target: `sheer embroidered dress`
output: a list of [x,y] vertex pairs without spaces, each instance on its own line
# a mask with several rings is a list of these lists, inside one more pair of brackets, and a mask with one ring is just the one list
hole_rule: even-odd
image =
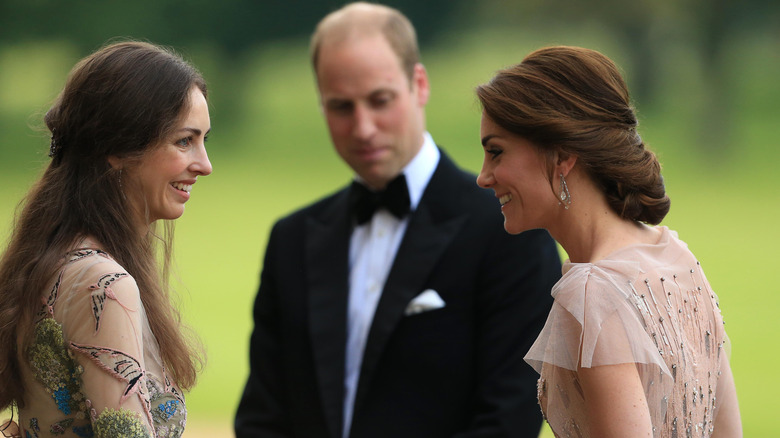
[[663,233],[657,244],[626,247],[595,263],[564,263],[563,276],[553,289],[554,304],[544,328],[524,359],[540,373],[538,392],[540,406],[555,435],[559,437],[590,437],[586,403],[576,372],[578,364],[585,367],[626,363],[636,364],[646,395],[655,437],[710,437],[718,406],[717,395],[721,361],[728,360],[722,348],[727,340],[716,296],[706,279],[699,263],[676,234],[665,227],[658,227]]
[[82,437],[181,437],[187,420],[183,394],[165,374],[156,341],[150,330],[136,283],[132,277],[106,253],[95,249],[81,249],[69,253],[64,267],[42,297],[43,305],[37,317],[32,345],[20,359],[25,386],[25,407],[18,412],[23,437],[75,436]]

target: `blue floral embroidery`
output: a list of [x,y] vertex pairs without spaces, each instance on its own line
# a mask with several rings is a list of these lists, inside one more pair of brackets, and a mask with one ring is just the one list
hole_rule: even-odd
[[53,396],[60,410],[66,415],[70,415],[71,411],[70,404],[71,397],[67,387],[62,386],[54,392]]
[[186,408],[185,403],[175,387],[170,386],[168,379],[163,379],[168,385],[164,386],[162,381],[159,381],[155,378],[150,378],[146,381],[151,407],[151,413],[157,438],[179,438],[182,436],[186,422]]
[[158,408],[162,413],[165,417],[166,420],[168,420],[176,413],[178,406],[178,400],[170,400],[166,402],[159,404]]
[[91,425],[88,425],[84,426],[76,426],[72,428],[73,432],[78,436],[82,438],[92,438],[94,437],[94,433]]
[[69,355],[64,343],[62,329],[59,323],[50,318],[45,318],[36,325],[34,335],[35,337],[27,352],[28,358],[31,368],[37,379],[51,396],[59,408],[64,414],[69,415],[75,411],[86,412],[83,403],[84,397],[80,390],[80,377],[83,370]]

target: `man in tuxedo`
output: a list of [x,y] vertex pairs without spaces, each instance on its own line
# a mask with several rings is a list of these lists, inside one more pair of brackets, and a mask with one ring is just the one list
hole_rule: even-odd
[[336,152],[355,172],[353,184],[278,221],[271,232],[254,310],[255,327],[250,340],[250,374],[235,420],[236,437],[362,438],[537,437],[542,420],[536,400],[536,374],[522,359],[543,326],[552,302],[549,291],[560,276],[560,261],[553,241],[545,231],[536,230],[512,237],[503,230],[498,199],[475,184],[475,176],[458,169],[426,131],[424,110],[429,94],[428,76],[419,58],[414,28],[398,10],[375,4],[352,3],[322,19],[311,40],[312,57],[322,108]]

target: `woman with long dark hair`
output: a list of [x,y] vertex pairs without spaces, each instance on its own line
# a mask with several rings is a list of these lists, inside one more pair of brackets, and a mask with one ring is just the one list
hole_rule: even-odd
[[[166,49],[144,42],[122,42],[109,45],[80,61],[71,72],[62,91],[44,118],[51,135],[50,162],[21,205],[7,248],[0,261],[0,410],[12,407],[19,412],[19,424],[6,423],[4,433],[22,436],[180,437],[187,417],[182,392],[192,387],[202,362],[198,345],[183,333],[178,311],[171,303],[167,283],[173,220],[181,216],[196,178],[212,173],[204,144],[210,128],[206,85],[201,75],[179,56]],[[159,220],[165,220],[164,230],[158,230]]]

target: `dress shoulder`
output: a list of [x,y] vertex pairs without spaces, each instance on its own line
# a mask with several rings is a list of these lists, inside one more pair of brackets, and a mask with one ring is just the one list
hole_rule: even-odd
[[[52,430],[72,431],[78,435],[81,429],[98,438],[112,436],[153,437],[179,437],[183,431],[186,417],[183,395],[165,373],[158,345],[149,325],[138,285],[131,275],[107,253],[93,249],[80,249],[66,254],[64,265],[51,286],[43,295],[43,305],[36,323],[36,338],[30,351],[29,358],[32,374],[56,402],[56,407],[45,401],[45,397],[31,403],[29,410],[20,413],[29,418],[22,427],[34,427],[30,422],[52,424]],[[51,372],[52,368],[63,372]]]
[[[134,321],[137,329],[145,317],[137,284],[131,275],[107,253],[97,250],[77,250],[67,254],[65,264],[58,277],[45,299],[48,313],[62,324],[67,339],[88,338],[99,333],[106,320],[106,315],[113,315],[123,319],[128,317]],[[116,305],[126,311],[119,313],[108,310]]]
[[650,364],[657,365],[664,373],[670,374],[654,342],[648,337],[643,320],[637,306],[638,295],[633,285],[642,272],[640,264],[634,261],[606,259],[595,263],[565,263],[563,276],[553,289],[554,303],[544,328],[524,359],[540,373],[543,363],[574,371],[579,367],[590,367],[628,363]]

